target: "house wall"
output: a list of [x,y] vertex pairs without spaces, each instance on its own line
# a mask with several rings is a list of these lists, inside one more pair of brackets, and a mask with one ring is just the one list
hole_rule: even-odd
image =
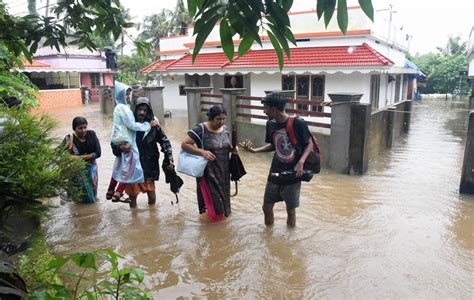
[[[403,112],[405,109],[405,101],[402,101],[390,107],[395,108],[395,112],[390,112],[387,108],[376,111],[372,113],[371,118],[369,149],[370,153],[369,157],[373,157],[379,153],[389,148],[390,140],[396,140],[404,133],[405,125],[405,113]],[[393,118],[389,115],[393,113]]]
[[113,74],[111,73],[104,73],[103,76],[103,84],[107,86],[112,86],[114,85],[113,80],[114,82],[113,78]]
[[62,108],[77,107],[82,105],[81,89],[61,89],[59,90],[42,90],[38,92],[36,99],[39,105],[37,109],[31,110],[34,112],[45,112],[54,109]]
[[263,73],[261,74],[249,74],[250,78],[251,96],[266,96],[264,91],[269,90],[281,90],[281,74],[269,74]]
[[361,99],[361,103],[370,103],[370,74],[362,74],[358,73],[348,74],[342,74],[339,73],[335,74],[325,75],[325,101],[331,101],[327,94],[334,93],[359,93],[363,94]]
[[81,86],[84,87],[89,87],[89,88],[91,87],[91,83],[90,74],[88,73],[81,73],[80,78],[81,76]]
[[185,84],[184,76],[166,76],[162,78],[163,82],[164,90],[163,88],[164,109],[165,111],[182,110],[187,110],[187,100],[186,95],[180,96],[179,93],[179,86]]

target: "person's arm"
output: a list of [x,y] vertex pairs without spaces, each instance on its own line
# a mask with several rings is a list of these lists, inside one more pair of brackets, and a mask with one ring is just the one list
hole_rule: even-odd
[[250,140],[246,139],[244,141],[239,144],[242,148],[251,153],[257,153],[270,152],[275,150],[273,144],[270,144],[270,143],[258,148],[254,148],[253,145],[253,144]]
[[136,122],[133,113],[129,108],[125,106],[121,107],[121,118],[124,125],[129,129],[133,131],[148,131],[150,128],[150,123],[146,122],[142,123],[138,122]]
[[188,136],[186,136],[181,145],[182,149],[183,149],[187,152],[194,154],[199,155],[211,161],[215,160],[216,156],[211,152],[197,147],[194,140]]
[[296,176],[298,177],[303,175],[304,164],[307,158],[311,152],[313,148],[312,140],[311,137],[310,137],[303,153],[298,162],[294,168],[295,173],[296,171]]
[[95,132],[93,131],[92,130],[94,140],[95,150],[95,155],[94,159],[101,157],[101,146],[97,136]]

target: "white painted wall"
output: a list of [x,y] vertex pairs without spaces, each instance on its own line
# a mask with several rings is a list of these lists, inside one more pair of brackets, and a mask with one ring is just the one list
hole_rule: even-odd
[[333,93],[362,93],[361,103],[370,103],[370,74],[361,74],[356,72],[352,74],[341,74],[341,73],[326,75],[325,78],[325,101],[330,101],[328,94]]
[[187,100],[186,96],[179,96],[179,85],[185,85],[184,76],[164,76],[163,79],[163,85],[165,88],[163,89],[164,107],[165,111],[169,110],[173,111],[174,110],[180,110],[187,109]]
[[281,74],[268,74],[264,73],[262,74],[249,74],[250,78],[251,96],[260,96],[262,97],[266,95],[264,91],[269,90],[281,90]]

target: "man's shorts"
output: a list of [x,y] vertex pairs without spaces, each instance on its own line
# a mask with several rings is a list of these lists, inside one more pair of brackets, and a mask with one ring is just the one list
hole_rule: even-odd
[[141,193],[145,193],[150,192],[155,190],[155,182],[153,181],[145,181],[144,183],[126,184],[125,192],[130,196],[137,196]]
[[285,201],[287,209],[291,209],[299,207],[299,198],[300,194],[301,182],[299,182],[287,185],[280,185],[267,181],[264,197],[264,204],[273,204],[280,201]]

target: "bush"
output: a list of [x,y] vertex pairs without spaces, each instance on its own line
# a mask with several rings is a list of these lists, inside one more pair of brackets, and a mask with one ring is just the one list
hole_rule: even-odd
[[73,159],[71,155],[58,146],[60,142],[52,137],[52,130],[56,127],[56,123],[45,115],[33,116],[24,109],[18,108],[9,108],[0,104],[0,191],[0,231],[3,230],[7,217],[16,210],[41,215],[44,210],[38,198],[62,196],[64,199],[79,200],[81,190],[77,183],[84,168],[84,163],[78,159]]

